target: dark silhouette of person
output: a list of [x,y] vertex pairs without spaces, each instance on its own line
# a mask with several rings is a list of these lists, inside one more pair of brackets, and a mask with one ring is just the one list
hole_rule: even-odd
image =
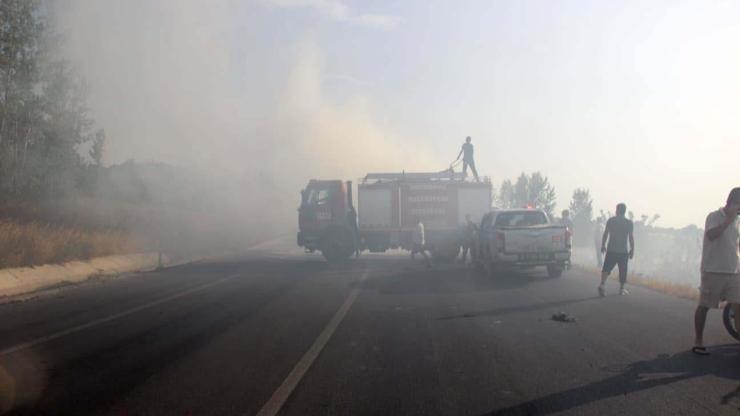
[[462,168],[463,178],[467,177],[467,169],[469,165],[476,181],[480,183],[478,174],[475,166],[474,157],[474,148],[471,142],[472,138],[468,136],[459,153],[456,159],[456,161],[460,159],[461,155],[463,158],[463,170]]
[[472,220],[470,215],[466,213],[465,218],[465,223],[462,229],[462,264],[465,265],[467,260],[468,253],[470,253],[471,261],[475,261],[474,254],[474,250],[475,242],[477,231],[477,226]]
[[605,254],[602,270],[601,281],[598,291],[600,296],[604,297],[606,293],[605,288],[605,284],[609,275],[615,266],[619,268],[620,295],[629,294],[625,287],[628,271],[628,260],[633,258],[635,249],[634,236],[634,227],[633,222],[625,217],[626,207],[625,203],[619,203],[616,208],[616,215],[607,221],[602,238],[602,243],[601,252]]

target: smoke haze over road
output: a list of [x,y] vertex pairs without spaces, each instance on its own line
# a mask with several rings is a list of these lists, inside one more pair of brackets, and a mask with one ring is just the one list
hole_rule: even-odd
[[617,202],[626,202],[637,214],[661,214],[661,225],[681,227],[690,223],[701,225],[707,212],[717,207],[736,180],[736,163],[730,156],[735,133],[730,117],[737,111],[736,50],[740,36],[733,23],[740,10],[733,2],[690,2],[677,6],[670,3],[568,4],[501,2],[488,7],[419,2],[364,4],[338,1],[176,2],[127,2],[68,0],[59,6],[58,20],[66,36],[68,54],[89,83],[91,112],[109,136],[105,160],[111,164],[129,159],[162,161],[228,172],[227,176],[271,178],[278,194],[294,203],[297,189],[310,177],[353,178],[376,170],[432,170],[446,167],[465,135],[473,135],[480,173],[491,175],[496,182],[538,169],[550,177],[558,192],[558,209],[566,207],[573,188],[590,188],[598,209],[612,209]]
[[[128,160],[165,162],[200,172],[208,177],[216,187],[223,183],[244,185],[223,200],[216,201],[270,211],[276,224],[287,222],[293,225],[300,187],[311,177],[354,179],[374,170],[431,169],[444,167],[439,160],[403,141],[374,118],[374,104],[360,92],[338,97],[328,93],[322,50],[311,35],[293,44],[282,45],[285,66],[278,68],[270,50],[252,51],[246,46],[241,53],[233,47],[238,28],[230,14],[240,5],[228,2],[214,4],[194,1],[120,2],[72,0],[57,9],[58,26],[64,35],[66,54],[89,85],[91,115],[106,129],[108,139],[104,162],[119,163]],[[243,39],[244,45],[259,43],[263,39]],[[259,82],[270,77],[269,85]]]

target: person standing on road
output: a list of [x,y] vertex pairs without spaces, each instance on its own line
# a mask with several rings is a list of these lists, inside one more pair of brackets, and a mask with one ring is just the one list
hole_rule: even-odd
[[[605,283],[614,267],[618,265],[620,286],[620,295],[624,295],[628,293],[624,286],[627,278],[628,260],[633,258],[634,254],[634,238],[633,234],[634,228],[633,222],[625,217],[626,207],[625,203],[619,203],[616,208],[616,215],[608,220],[602,237],[601,248],[601,253],[606,253],[602,270],[601,279],[601,283],[598,288],[598,292],[601,297],[606,296]],[[629,250],[626,244],[629,242]]]
[[573,235],[573,222],[570,217],[570,213],[567,209],[562,211],[562,216],[560,221],[561,225],[564,225],[570,232],[572,237]]
[[476,181],[480,183],[474,160],[474,148],[471,142],[472,138],[468,136],[459,153],[455,161],[459,160],[462,155],[463,157],[463,170],[462,168],[463,178],[467,177],[467,169],[469,165]]
[[603,267],[603,254],[601,250],[601,244],[602,238],[604,231],[603,220],[600,216],[594,224],[594,229],[593,238],[594,244],[597,263],[597,267]]
[[719,306],[720,301],[725,300],[733,305],[736,328],[740,328],[740,193],[740,187],[735,187],[730,193],[724,207],[709,214],[706,219],[701,262],[701,279],[699,304],[695,312],[695,344],[691,351],[702,356],[709,354],[703,343],[703,334],[708,310]]
[[415,258],[415,254],[420,253],[424,258],[427,267],[431,267],[430,261],[426,253],[425,242],[425,230],[424,225],[420,218],[416,217],[416,225],[413,231],[412,236],[412,245],[411,256],[412,262]]
[[[565,226],[568,232],[570,233],[571,245],[574,238],[574,224],[570,216],[570,212],[566,209],[561,212],[561,218],[560,223]],[[570,270],[570,262],[566,262],[566,269]]]
[[472,221],[470,215],[466,213],[465,218],[465,224],[463,229],[462,242],[462,264],[466,265],[467,254],[470,253],[471,262],[475,260],[473,256],[473,251],[475,243],[475,239],[477,234],[477,228],[476,224]]

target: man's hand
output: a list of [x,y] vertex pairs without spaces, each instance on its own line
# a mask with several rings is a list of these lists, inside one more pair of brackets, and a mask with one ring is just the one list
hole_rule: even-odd
[[634,255],[634,249],[633,249],[629,251],[629,259],[633,259]]
[[602,254],[606,253],[606,247],[604,246],[601,247],[601,252]]
[[736,218],[740,212],[740,206],[729,206],[725,208],[725,220],[723,225],[728,226],[732,224],[733,224],[736,219]]
[[708,240],[713,241],[720,237],[725,230],[725,229],[734,224],[738,214],[738,208],[735,204],[735,206],[727,206],[722,209],[725,215],[724,221],[712,228],[707,227],[707,230],[705,231],[705,235]]

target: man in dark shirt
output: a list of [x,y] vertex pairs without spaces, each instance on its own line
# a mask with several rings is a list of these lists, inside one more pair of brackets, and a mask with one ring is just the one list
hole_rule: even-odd
[[606,295],[605,284],[608,277],[615,266],[619,268],[620,295],[624,295],[628,293],[624,287],[627,277],[627,272],[628,260],[633,258],[634,252],[633,222],[625,217],[626,209],[626,205],[621,203],[616,206],[616,215],[608,220],[602,237],[602,245],[601,249],[602,253],[606,253],[602,270],[601,283],[598,289],[599,295],[603,297]]
[[460,159],[461,156],[463,156],[463,177],[467,177],[467,169],[469,165],[476,181],[479,182],[479,179],[474,160],[474,148],[471,142],[471,138],[472,137],[468,136],[459,153],[456,161]]
[[470,215],[466,213],[465,218],[465,223],[462,229],[462,264],[465,265],[467,260],[467,254],[470,253],[470,257],[471,261],[475,261],[474,254],[474,250],[475,242],[477,231],[477,226],[472,220]]
[[[567,210],[563,210],[561,214],[562,216],[560,221],[561,225],[564,225],[570,234],[571,244],[574,237],[574,224],[570,216],[570,212],[566,209]],[[566,265],[566,269],[570,269],[570,261]]]

